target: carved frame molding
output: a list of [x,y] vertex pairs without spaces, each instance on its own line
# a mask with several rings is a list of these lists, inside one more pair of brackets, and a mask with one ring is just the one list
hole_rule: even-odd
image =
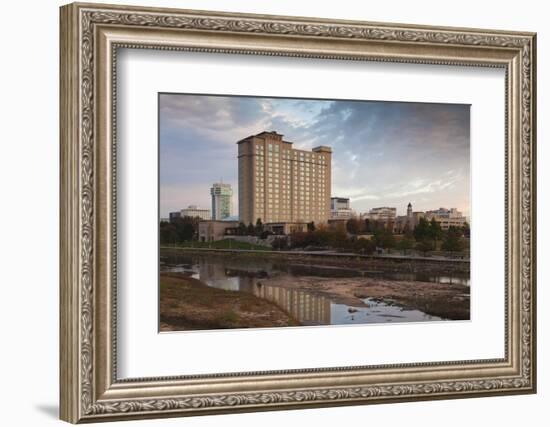
[[[535,391],[535,196],[535,34],[328,20],[84,4],[72,4],[61,8],[61,398],[61,418],[71,422],[94,421],[302,407],[475,396],[505,393],[531,393]],[[113,176],[116,172],[116,153],[113,148],[116,131],[116,50],[121,47],[308,57],[338,59],[503,67],[507,73],[507,182],[507,270],[506,357],[502,360],[433,363],[412,365],[342,368],[181,378],[138,379],[130,381],[117,381],[116,371],[116,285],[105,285],[103,278],[116,279],[116,187]],[[273,387],[258,386],[258,390],[239,391],[239,381],[259,381],[274,376]],[[189,382],[209,384],[211,391],[198,393],[186,388]],[[297,388],[283,388],[284,379],[301,380]],[[343,386],[335,378],[347,375],[350,383]],[[193,42],[174,42],[180,36],[193,37]],[[162,36],[168,36],[169,44],[162,41]]]

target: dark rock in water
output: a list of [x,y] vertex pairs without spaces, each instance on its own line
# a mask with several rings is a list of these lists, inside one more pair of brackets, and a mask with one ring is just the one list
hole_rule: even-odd
[[349,313],[354,313],[358,311],[358,309],[351,307],[349,307],[348,310]]

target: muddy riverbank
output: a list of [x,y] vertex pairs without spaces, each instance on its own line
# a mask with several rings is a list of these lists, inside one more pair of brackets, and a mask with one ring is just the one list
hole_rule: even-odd
[[419,322],[449,320],[466,320],[470,318],[470,293],[469,272],[446,271],[446,263],[437,265],[438,271],[423,270],[419,271],[409,264],[350,258],[315,257],[300,255],[240,253],[192,252],[176,250],[162,250],[160,259],[161,281],[161,330],[212,329],[289,326],[296,325],[332,325],[401,322]]
[[470,320],[470,290],[468,286],[457,284],[451,285],[431,282],[407,281],[394,281],[364,277],[344,278],[325,278],[306,276],[297,277],[275,276],[261,279],[257,282],[262,286],[289,288],[324,296],[339,304],[345,304],[351,307],[367,307],[371,304],[382,302],[387,305],[399,306],[404,310],[418,310],[430,315],[450,320]]
[[171,331],[217,329],[292,326],[299,325],[299,322],[275,304],[271,302],[248,293],[213,288],[185,273],[161,273],[160,278],[160,330],[164,332]]

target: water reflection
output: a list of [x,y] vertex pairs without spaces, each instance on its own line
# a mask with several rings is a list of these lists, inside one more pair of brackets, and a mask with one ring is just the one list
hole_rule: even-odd
[[465,277],[437,276],[415,273],[387,273],[363,271],[346,268],[320,266],[290,265],[261,259],[253,260],[230,259],[219,257],[169,255],[161,258],[161,271],[185,272],[209,286],[221,289],[251,293],[260,298],[270,301],[288,313],[303,325],[330,325],[398,322],[415,322],[444,320],[438,317],[429,315],[422,311],[368,298],[363,300],[364,305],[350,306],[331,299],[327,296],[308,291],[279,286],[272,286],[264,283],[266,278],[284,275],[291,277],[305,276],[354,277],[358,276],[411,281],[417,280],[453,284],[459,283],[469,285],[469,279]]

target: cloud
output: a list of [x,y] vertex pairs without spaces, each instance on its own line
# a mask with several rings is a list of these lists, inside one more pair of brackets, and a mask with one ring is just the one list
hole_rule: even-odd
[[[442,207],[457,207],[469,214],[470,144],[469,105],[356,101],[345,101],[163,94],[160,98],[161,187],[183,187],[204,188],[221,179],[234,184],[235,200],[237,200],[237,140],[264,130],[275,130],[294,143],[295,148],[310,149],[318,145],[327,145],[333,148],[332,195],[351,198],[354,209],[362,212],[380,204],[396,206],[402,213],[410,200],[417,211]],[[186,204],[197,204],[191,198],[204,200],[204,190],[196,194],[180,191],[181,195],[162,205],[161,209],[179,209]]]

